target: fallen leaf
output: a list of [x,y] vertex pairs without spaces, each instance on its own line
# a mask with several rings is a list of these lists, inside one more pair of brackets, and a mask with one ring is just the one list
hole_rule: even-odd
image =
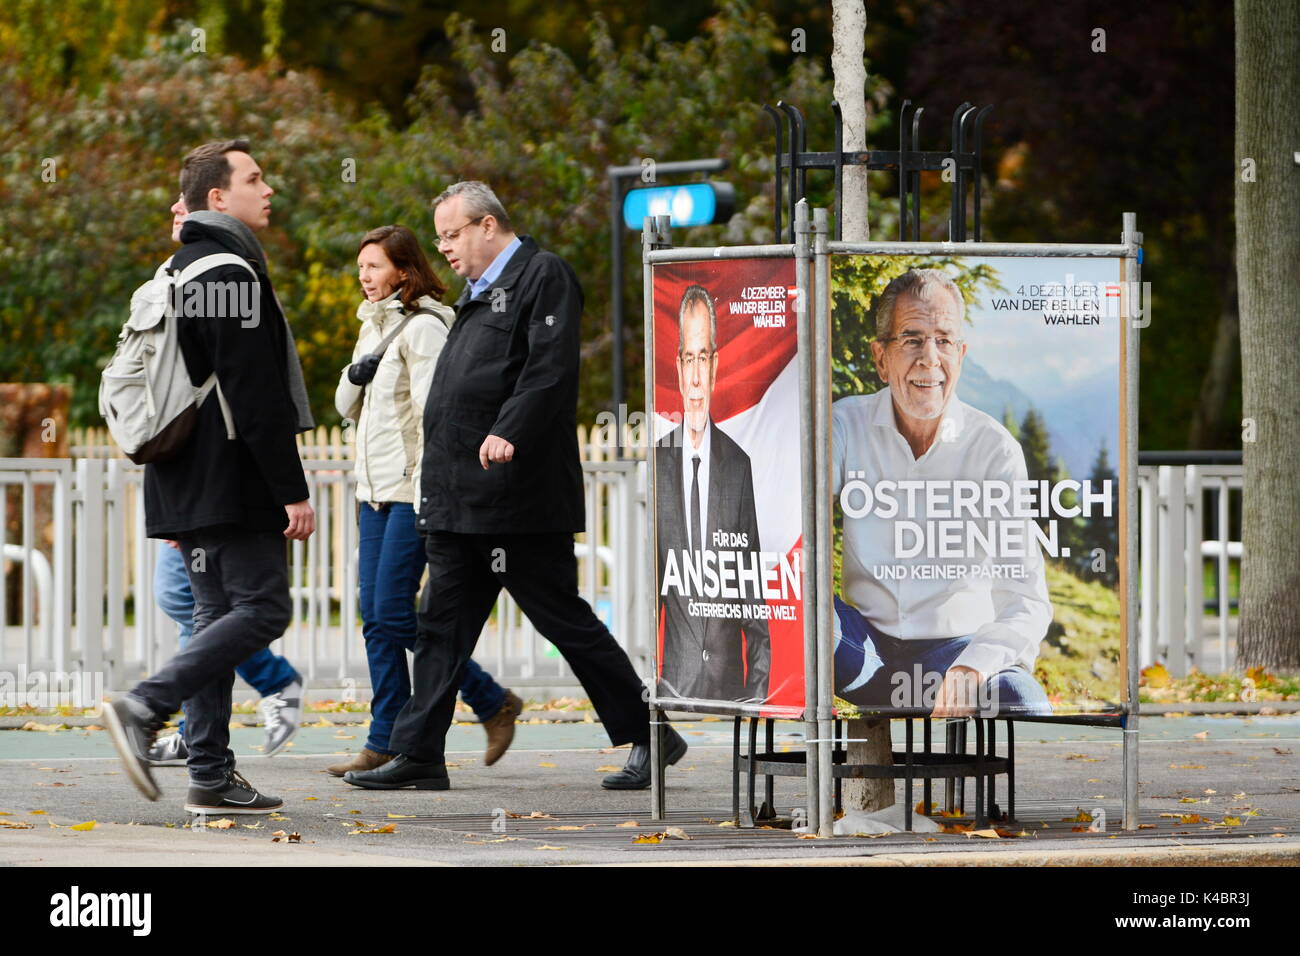
[[1178,764],[1171,764],[1169,769],[1182,769],[1195,770],[1206,769],[1204,765],[1190,764],[1176,765]]
[[941,832],[954,834],[959,833],[968,833],[974,831],[974,824],[940,824],[939,827]]
[[234,828],[236,825],[233,820],[226,818],[207,822],[206,825],[209,828],[225,830]]
[[1139,829],[1156,829],[1158,825],[1154,824],[1139,824]]
[[802,833],[796,835],[796,839],[820,839],[819,835],[815,833]]
[[1093,817],[1087,812],[1077,807],[1077,811],[1075,816],[1068,818],[1062,818],[1062,822],[1088,823],[1093,821]]
[[27,823],[19,821],[0,821],[0,828],[17,829],[29,829],[36,828],[34,824]]
[[1172,678],[1169,672],[1162,664],[1157,663],[1149,666],[1141,671],[1142,682],[1147,686],[1156,689],[1168,687],[1172,682]]
[[721,828],[732,828],[736,827],[735,821],[731,820],[727,820],[717,824]]
[[550,762],[540,762],[537,766],[544,768],[555,768],[557,764]]
[[1244,823],[1239,817],[1233,816],[1225,816],[1223,819],[1222,824],[1229,827],[1236,826],[1240,826]]
[[320,798],[313,796],[308,797],[304,798],[304,801],[315,801],[319,799]]
[[1196,739],[1208,739],[1209,735],[1208,730],[1192,735]]
[[618,772],[624,768],[612,765],[607,765],[596,768],[596,772]]
[[543,844],[535,848],[538,850],[546,850],[561,851],[566,848],[559,846],[555,846],[547,844]]
[[1187,803],[1194,804],[1204,802],[1211,802],[1207,800],[1202,801],[1201,799],[1192,797],[1184,797],[1179,800],[1180,803],[1189,804]]
[[[415,818],[415,815],[405,815],[390,813],[386,814],[388,819],[406,819]],[[353,813],[359,813],[362,811],[350,811]]]
[[999,832],[994,828],[977,830],[970,830],[966,831],[966,837],[977,837],[995,839],[1000,837]]
[[45,815],[48,811],[40,810],[33,810],[28,812],[32,815]]
[[658,844],[662,842],[663,837],[663,833],[650,833],[648,834],[641,834],[634,837],[631,842],[634,844]]
[[374,834],[395,833],[395,824],[390,823],[380,827],[365,829],[356,829],[350,832],[354,834],[362,833],[365,834]]
[[692,838],[680,827],[671,826],[666,829],[664,836],[667,838],[688,841]]
[[553,819],[552,815],[539,811],[532,811],[531,813],[525,814],[507,812],[506,817],[514,819]]
[[550,831],[584,831],[589,825],[578,826],[580,825],[560,825],[544,827],[543,829]]
[[273,832],[272,842],[301,843],[301,836],[298,832],[288,833],[282,830]]
[[641,826],[637,821],[631,820],[626,821],[616,825],[617,828],[633,828]]
[[1217,794],[1217,791],[1212,789],[1204,789],[1203,792],[1208,795],[1213,795]]

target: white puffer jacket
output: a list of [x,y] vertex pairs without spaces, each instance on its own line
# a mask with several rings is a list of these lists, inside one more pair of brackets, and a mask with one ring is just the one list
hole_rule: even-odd
[[[377,503],[394,502],[414,503],[419,487],[419,472],[423,450],[422,415],[437,361],[455,316],[452,309],[425,295],[418,300],[417,307],[432,309],[437,315],[415,315],[387,348],[372,380],[365,388],[352,384],[344,367],[336,390],[335,403],[340,415],[355,422],[355,447],[358,500]],[[397,293],[377,302],[363,301],[356,312],[363,325],[352,357],[352,363],[375,351],[406,313]]]

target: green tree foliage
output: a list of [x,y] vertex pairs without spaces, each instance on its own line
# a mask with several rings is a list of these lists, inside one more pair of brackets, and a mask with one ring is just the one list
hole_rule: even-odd
[[[275,189],[271,229],[263,234],[277,291],[296,329],[315,409],[325,409],[356,334],[347,317],[357,298],[355,281],[345,283],[336,262],[326,270],[306,240],[308,224],[315,225],[323,194],[338,181],[339,157],[360,152],[359,136],[306,75],[245,69],[239,61],[190,52],[188,29],[162,42],[155,40],[144,57],[121,63],[118,75],[93,95],[67,90],[48,96],[19,96],[0,101],[0,141],[9,160],[0,174],[0,327],[7,347],[0,356],[0,380],[67,382],[75,386],[71,417],[76,424],[96,424],[98,373],[112,351],[132,293],[172,251],[169,207],[177,195],[180,160],[191,147],[215,138],[247,136]],[[11,59],[0,63],[0,80],[5,86],[20,68]]]
[[[620,50],[600,16],[588,26],[589,53],[581,67],[559,49],[536,42],[506,58],[490,50],[490,32],[459,16],[447,20],[457,70],[473,88],[472,109],[462,109],[431,68],[408,105],[412,122],[401,130],[381,112],[355,117],[309,76],[272,63],[251,68],[234,57],[194,52],[188,22],[137,58],[119,61],[98,90],[35,90],[20,57],[10,52],[0,60],[0,81],[21,93],[0,103],[0,138],[9,161],[0,171],[0,326],[8,346],[0,360],[0,379],[74,383],[73,420],[95,423],[97,374],[113,347],[131,293],[170,251],[168,207],[176,194],[179,161],[192,146],[216,138],[247,136],[275,189],[272,227],[264,236],[276,286],[297,335],[314,410],[322,421],[333,421],[332,387],[356,337],[355,245],[365,231],[382,223],[403,222],[430,244],[434,233],[429,199],[458,178],[480,178],[493,183],[521,229],[573,263],[586,293],[583,388],[579,416],[587,421],[608,404],[610,373],[608,305],[610,277],[606,166],[648,158],[660,161],[715,155],[728,158],[742,208],[728,226],[678,231],[678,245],[769,241],[772,210],[770,120],[736,93],[828,104],[831,86],[812,58],[799,58],[781,73],[771,64],[783,41],[771,19],[729,2],[697,37],[676,44],[652,28],[638,47]],[[633,320],[626,345],[629,396],[641,395],[641,328]],[[431,258],[456,296],[460,283],[431,249]],[[629,242],[625,273],[638,278],[639,249]],[[55,181],[41,179],[45,158],[54,159]]]

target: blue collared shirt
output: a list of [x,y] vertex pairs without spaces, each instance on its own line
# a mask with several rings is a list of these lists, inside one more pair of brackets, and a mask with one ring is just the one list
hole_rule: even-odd
[[477,297],[484,291],[498,278],[521,243],[520,239],[516,236],[495,258],[479,279],[470,281],[471,298]]

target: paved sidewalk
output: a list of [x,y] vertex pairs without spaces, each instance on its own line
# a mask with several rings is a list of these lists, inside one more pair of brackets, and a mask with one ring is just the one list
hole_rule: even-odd
[[[185,769],[158,768],[164,798],[149,804],[130,786],[103,731],[0,731],[0,843],[0,865],[176,865],[182,863],[322,866],[777,863],[784,865],[973,865],[1038,863],[1124,865],[1300,864],[1300,717],[1142,719],[1141,771],[1143,820],[1156,828],[1129,835],[1119,830],[1122,761],[1118,732],[1106,729],[1019,725],[1017,737],[1017,815],[1026,837],[990,840],[955,834],[899,834],[873,839],[800,840],[784,829],[743,833],[721,825],[730,816],[730,721],[697,720],[675,724],[692,746],[687,758],[669,772],[669,811],[693,840],[633,845],[634,835],[663,831],[649,821],[649,793],[603,792],[599,778],[626,759],[626,749],[610,750],[598,723],[520,725],[514,748],[493,768],[481,766],[482,731],[473,725],[454,726],[448,744],[453,789],[444,793],[363,791],[325,774],[323,768],[364,743],[363,727],[303,727],[290,752],[269,760],[256,754],[261,729],[241,728],[231,732],[242,771],[255,785],[286,800],[280,820],[235,817],[232,829],[191,829],[184,810]],[[1107,832],[1076,834],[1064,815],[1097,807],[1107,810]],[[778,809],[805,805],[801,777],[776,780]],[[782,723],[778,746],[799,746],[801,725]],[[300,834],[302,843],[271,842],[276,830]],[[97,824],[87,832],[66,828],[92,820]],[[1194,823],[1159,814],[1197,815]],[[353,833],[391,826],[392,833]]]

